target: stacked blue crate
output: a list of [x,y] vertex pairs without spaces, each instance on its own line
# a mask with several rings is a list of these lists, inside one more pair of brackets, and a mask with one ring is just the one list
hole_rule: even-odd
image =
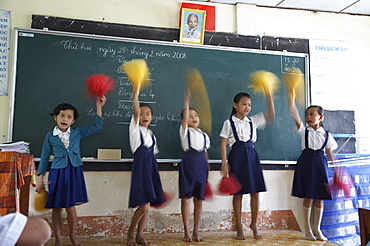
[[[332,187],[333,200],[325,201],[323,217],[321,227],[323,233],[329,240],[341,245],[350,246],[361,245],[359,225],[358,208],[370,208],[370,155],[350,154],[337,155],[339,165],[345,166],[352,179],[354,187],[351,190],[351,197],[345,197],[345,192],[337,187]],[[334,172],[334,168],[329,166],[329,179],[332,180]]]

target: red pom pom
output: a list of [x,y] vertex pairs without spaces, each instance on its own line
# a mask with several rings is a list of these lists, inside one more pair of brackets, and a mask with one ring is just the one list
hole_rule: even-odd
[[86,87],[89,94],[95,96],[99,98],[103,97],[106,93],[113,90],[116,84],[116,81],[110,77],[106,75],[102,74],[96,74],[87,78],[85,82]]
[[354,197],[356,194],[355,188],[352,179],[350,175],[345,167],[334,167],[334,174],[332,180],[328,183],[330,184],[326,184],[327,191],[331,194],[333,198],[352,197]]
[[168,192],[163,192],[164,194],[165,202],[157,205],[149,205],[152,207],[158,209],[166,207],[173,199],[174,198],[174,194],[172,194]]
[[227,195],[232,195],[238,192],[242,187],[237,178],[231,173],[228,173],[230,174],[224,176],[221,180],[218,186],[218,194],[229,196]]
[[209,182],[207,180],[206,184],[204,196],[205,200],[209,200],[213,198],[213,192],[211,187],[210,186]]
[[347,170],[345,167],[335,167],[334,171],[333,184],[343,190],[345,198],[346,197],[350,197],[352,196],[351,191],[352,187],[353,189],[354,187],[352,179]]

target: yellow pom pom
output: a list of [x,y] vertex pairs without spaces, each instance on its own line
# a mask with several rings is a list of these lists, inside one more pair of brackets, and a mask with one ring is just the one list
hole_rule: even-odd
[[133,59],[133,60],[126,62],[121,66],[122,70],[124,70],[128,77],[133,87],[137,86],[141,89],[146,87],[150,85],[149,74],[149,70],[146,61],[143,59]]
[[45,208],[45,206],[47,201],[48,193],[45,189],[41,189],[35,196],[34,201],[34,207],[35,211],[41,212],[45,212],[49,210]]
[[283,75],[283,79],[288,90],[288,93],[293,94],[291,93],[295,93],[296,97],[296,99],[300,104],[304,105],[304,78],[303,74],[299,68],[291,68]]
[[185,81],[187,89],[190,93],[191,101],[199,116],[200,120],[200,128],[210,136],[212,129],[212,120],[210,104],[207,91],[202,77],[200,73],[197,69],[191,68],[186,71],[185,76]]
[[270,72],[262,70],[254,72],[251,75],[251,83],[250,88],[252,88],[255,93],[272,94],[275,92],[278,87],[279,80],[277,76],[274,74]]

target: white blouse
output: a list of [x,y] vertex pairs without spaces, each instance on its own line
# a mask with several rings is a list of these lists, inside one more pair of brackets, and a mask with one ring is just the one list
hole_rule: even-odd
[[134,152],[140,147],[141,143],[140,132],[142,133],[144,143],[143,143],[145,147],[151,147],[153,143],[152,139],[152,135],[153,135],[155,140],[154,153],[155,154],[159,153],[159,150],[157,146],[157,141],[153,133],[150,129],[143,126],[139,125],[139,120],[136,124],[133,116],[130,121],[129,130],[129,135],[130,145],[132,153],[136,153]]
[[[326,137],[326,133],[323,127],[319,127],[316,131],[311,127],[307,126],[308,131],[309,129],[308,138],[308,145],[307,147],[314,150],[317,150],[321,148],[324,142]],[[305,149],[305,135],[306,127],[302,122],[299,128],[295,130],[297,131],[297,132],[301,137],[301,146],[302,150]],[[328,148],[333,150],[337,148],[338,147],[337,143],[331,134],[329,132],[328,141],[324,149]]]
[[67,150],[69,147],[70,130],[70,127],[68,128],[66,132],[62,132],[56,125],[53,131],[53,135],[55,135],[59,136],[59,137]]
[[206,149],[210,149],[210,141],[209,137],[205,132],[205,139],[203,133],[200,129],[197,130],[192,127],[185,126],[187,127],[184,130],[182,126],[180,126],[180,130],[179,130],[181,141],[181,143],[182,147],[185,152],[189,149],[188,140],[189,135],[188,132],[190,132],[190,139],[191,147],[199,152],[204,150],[204,140],[206,140]]
[[[252,127],[253,135],[251,141],[254,142],[257,140],[257,133],[256,129],[263,129],[266,125],[266,120],[264,115],[262,112],[247,118],[249,117],[245,117],[242,119],[240,119],[232,115],[232,119],[235,125],[236,130],[239,140],[244,142],[250,140],[250,135],[251,131],[249,122],[252,121]],[[229,119],[225,120],[227,121],[224,121],[223,127],[220,134],[220,137],[225,138],[229,139],[228,140],[229,145],[231,146],[236,142],[231,126],[231,122],[230,124]]]

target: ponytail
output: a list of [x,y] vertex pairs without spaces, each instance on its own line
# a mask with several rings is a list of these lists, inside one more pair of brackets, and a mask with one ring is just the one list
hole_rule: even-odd
[[236,110],[235,107],[232,107],[232,110],[230,116],[231,117],[236,114]]

